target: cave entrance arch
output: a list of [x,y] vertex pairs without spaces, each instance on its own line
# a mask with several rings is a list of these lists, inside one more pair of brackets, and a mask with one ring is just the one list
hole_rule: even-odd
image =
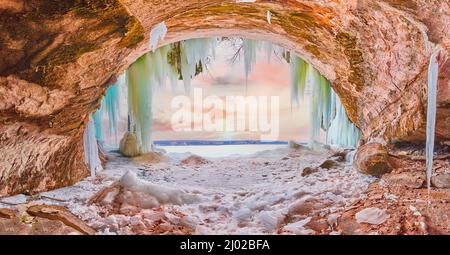
[[[224,132],[236,132],[237,127],[241,133],[246,131],[255,132],[271,132],[255,139],[265,143],[279,141],[279,120],[285,115],[280,113],[280,102],[284,102],[285,111],[293,112],[294,106],[300,103],[307,109],[310,123],[306,128],[309,133],[301,138],[313,147],[322,147],[318,144],[321,139],[320,130],[327,131],[326,139],[322,134],[322,142],[345,147],[356,147],[360,136],[359,131],[349,120],[338,97],[326,79],[311,65],[285,49],[269,42],[238,38],[222,38],[193,39],[174,43],[160,48],[141,57],[129,67],[116,84],[108,90],[102,102],[100,110],[94,114],[95,128],[89,127],[84,131],[86,139],[94,135],[86,135],[95,130],[97,134],[97,139],[102,140],[102,115],[108,115],[110,130],[114,130],[116,142],[118,140],[115,122],[119,119],[115,114],[120,109],[128,109],[128,132],[125,139],[121,142],[121,150],[125,156],[137,156],[136,152],[146,153],[152,150],[151,132],[154,114],[150,113],[161,107],[167,111],[181,105],[179,111],[172,112],[171,123],[165,123],[175,129],[173,135],[177,137],[189,126],[189,132],[212,130]],[[241,69],[231,67],[228,59],[222,56],[219,62],[229,62],[222,69],[233,70],[241,75],[232,74],[231,80],[241,77],[240,81],[233,85],[245,85],[245,94],[235,88],[231,91],[238,94],[222,98],[216,97],[224,92],[215,90],[219,94],[204,98],[202,88],[195,88],[192,95],[186,94],[164,99],[170,103],[160,101],[161,91],[168,88],[173,92],[182,86],[178,80],[183,80],[185,93],[191,91],[191,80],[204,71],[209,73],[208,65],[214,67],[216,51],[220,56],[226,50],[225,44],[235,49],[229,53],[231,59],[244,58]],[[276,56],[272,61],[279,60],[282,70],[275,65],[265,71],[274,72],[267,75],[265,79],[281,75],[286,76],[281,79],[285,86],[284,98],[280,100],[278,92],[256,96],[247,94],[247,84],[250,75],[258,62],[262,64],[261,58],[256,55],[266,55],[264,61],[270,62],[270,58]],[[128,89],[128,107],[114,102],[119,102],[118,85]],[[218,113],[214,107],[214,115],[219,114],[219,123],[215,123],[204,109],[212,106],[217,107],[226,111]],[[174,117],[183,121],[181,131],[177,127],[181,124],[172,122]],[[85,140],[85,148],[90,151],[89,141]],[[306,88],[309,92],[307,97],[303,100]],[[295,119],[304,119],[304,116],[297,115]],[[213,88],[216,83],[209,81]],[[192,108],[196,117],[192,118]],[[229,115],[228,106],[233,114]],[[267,89],[261,84],[261,90]],[[234,87],[225,87],[228,91]],[[152,101],[160,99],[156,104]]]

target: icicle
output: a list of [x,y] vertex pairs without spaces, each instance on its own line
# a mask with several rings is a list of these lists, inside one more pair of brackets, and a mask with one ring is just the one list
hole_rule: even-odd
[[427,116],[426,141],[426,161],[427,187],[429,192],[431,185],[431,180],[433,168],[434,145],[435,135],[436,109],[437,86],[438,80],[438,69],[437,52],[431,55],[428,71],[428,83]]
[[319,89],[320,97],[320,103],[321,117],[322,119],[321,124],[321,128],[326,132],[330,124],[331,120],[330,115],[331,117],[331,87],[329,82],[322,75],[318,74],[317,85]]
[[151,81],[155,82],[159,86],[154,86],[154,88],[157,88],[165,86],[166,80],[169,73],[170,66],[168,63],[167,55],[170,49],[170,46],[166,46],[159,48],[155,53],[148,54],[147,58],[149,69],[147,72]]
[[295,57],[290,63],[290,75],[291,95],[291,106],[294,101],[298,105],[299,100],[298,99],[298,85],[299,81],[298,68],[298,64],[297,57]]
[[118,87],[119,92],[117,93],[119,94],[118,99],[118,103],[119,107],[118,112],[118,118],[120,119],[124,119],[128,117],[128,108],[122,107],[120,106],[127,105],[128,101],[128,89],[126,73],[125,71],[123,74],[119,75],[118,79],[116,83]]
[[178,71],[175,67],[171,66],[168,71],[168,75],[170,84],[173,92],[174,90],[175,92],[179,77]]
[[104,100],[103,101],[102,99],[100,108],[93,114],[94,123],[95,131],[95,136],[97,140],[102,141],[104,140],[103,129],[103,125],[102,121],[104,112],[105,105]]
[[272,14],[271,13],[268,9],[267,14],[267,21],[270,25],[271,23]]
[[159,23],[153,27],[150,33],[150,48],[153,52],[157,49],[158,43],[159,40],[163,40],[167,32],[168,31],[164,21],[160,23]]
[[309,64],[300,58],[296,56],[292,56],[290,63],[291,67],[290,71],[291,73],[291,101],[294,102],[298,103],[299,99],[303,101],[306,88],[307,75],[309,67]]
[[267,58],[267,62],[270,63],[271,57],[272,57],[273,47],[272,43],[265,41],[264,40],[262,47],[263,45],[263,48],[265,52]]
[[[278,45],[274,44],[273,47],[273,51],[275,55],[281,58],[285,58],[284,57],[286,50],[282,47]],[[289,62],[290,64],[290,61],[286,60],[288,64]]]
[[115,148],[118,144],[118,133],[117,129],[119,117],[119,99],[120,95],[119,90],[119,80],[117,83],[109,87],[106,92],[104,99],[105,105],[105,110],[107,114],[108,118],[108,127],[109,133],[113,138],[112,144]]
[[309,146],[314,149],[316,148],[319,143],[320,130],[321,126],[322,115],[321,106],[321,100],[320,95],[321,97],[320,89],[318,85],[318,73],[316,69],[312,68],[308,68],[307,77],[307,84],[311,89],[310,108],[311,122],[310,137]]
[[182,50],[181,53],[181,68],[180,66],[181,71],[181,75],[183,79],[184,88],[186,93],[188,93],[190,92],[191,84],[191,77],[190,64],[188,63],[188,59],[184,50]]
[[246,79],[252,70],[254,65],[256,62],[256,49],[257,45],[256,41],[249,39],[244,39],[243,43],[244,57],[244,63]]
[[91,176],[95,178],[96,171],[102,170],[101,162],[99,158],[97,141],[95,137],[95,130],[94,121],[92,115],[89,115],[89,120],[85,128],[83,136],[84,148],[85,163],[89,166],[91,172]]
[[152,147],[151,137],[152,117],[152,83],[150,79],[149,72],[150,68],[148,64],[147,55],[144,55],[131,65],[127,71],[128,93],[128,97],[129,111],[132,124],[136,133],[142,152],[145,153],[151,151]]

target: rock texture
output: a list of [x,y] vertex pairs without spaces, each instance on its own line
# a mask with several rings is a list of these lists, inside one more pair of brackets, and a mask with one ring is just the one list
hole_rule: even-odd
[[431,180],[434,187],[441,188],[450,188],[450,174],[446,173],[448,174],[439,174],[435,176],[433,176]]
[[362,173],[376,176],[380,176],[391,171],[392,167],[391,163],[389,161],[389,156],[386,148],[382,145],[378,143],[369,143],[359,147],[357,152],[353,164],[354,168]]
[[88,226],[82,221],[74,215],[69,212],[65,207],[52,205],[21,205],[20,207],[12,209],[4,208],[0,208],[0,234],[29,235],[29,234],[40,235],[57,235],[74,234],[78,235],[82,234],[89,235],[93,235],[97,232]]
[[[445,61],[445,55],[450,52],[450,3],[446,0],[419,1],[371,0],[347,1],[258,0],[254,3],[237,3],[233,0],[188,0],[184,1],[130,0],[70,1],[47,0],[4,0],[0,4],[0,195],[26,192],[30,193],[71,184],[90,174],[83,162],[82,136],[88,114],[98,108],[100,99],[105,90],[127,66],[148,50],[149,32],[154,25],[164,20],[169,31],[163,44],[194,37],[215,36],[241,36],[249,38],[269,40],[295,52],[313,64],[333,85],[351,118],[363,132],[363,142],[376,140],[385,143],[401,140],[423,140],[426,103],[426,73],[429,57],[434,50],[441,49],[441,73],[439,81],[437,139],[441,140],[450,138],[450,61]],[[268,9],[272,14],[271,25],[265,20]]]

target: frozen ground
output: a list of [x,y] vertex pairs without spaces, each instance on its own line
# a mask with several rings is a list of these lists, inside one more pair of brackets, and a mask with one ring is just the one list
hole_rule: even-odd
[[[305,167],[316,167],[332,156],[331,152],[321,153],[283,148],[277,148],[273,150],[258,152],[252,155],[230,156],[223,158],[209,158],[204,162],[181,163],[188,155],[184,153],[168,153],[166,159],[159,163],[135,165],[131,160],[114,153],[109,154],[109,161],[105,170],[99,173],[95,179],[87,179],[73,186],[39,194],[32,197],[17,196],[8,198],[8,204],[23,203],[25,198],[28,202],[65,205],[75,214],[97,230],[99,234],[181,234],[185,233],[204,234],[319,234],[308,226],[312,218],[327,217],[329,225],[333,225],[333,220],[356,200],[360,198],[372,179],[355,171],[348,162],[340,162],[330,169],[320,168],[303,178],[302,173]],[[135,212],[113,211],[97,203],[88,205],[87,201],[100,190],[119,180],[128,171],[132,171],[140,179],[161,187],[183,191],[196,197],[195,202],[181,205],[166,203],[160,206]],[[323,233],[339,234],[329,226]]]

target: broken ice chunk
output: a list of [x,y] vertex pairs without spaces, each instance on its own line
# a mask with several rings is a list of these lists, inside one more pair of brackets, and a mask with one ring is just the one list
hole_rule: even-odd
[[370,208],[366,208],[362,210],[355,214],[355,217],[358,223],[365,223],[377,225],[384,223],[389,217],[385,210],[384,210],[378,208],[372,207]]

